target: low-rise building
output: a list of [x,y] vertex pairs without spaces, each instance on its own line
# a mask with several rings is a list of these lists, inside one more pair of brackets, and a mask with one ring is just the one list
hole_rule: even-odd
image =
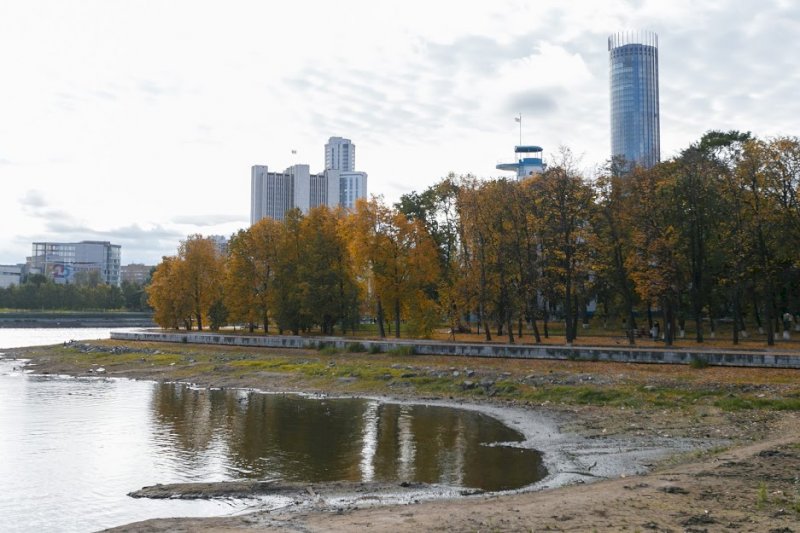
[[133,263],[128,265],[122,266],[120,270],[121,274],[121,282],[128,282],[137,285],[145,285],[150,279],[150,273],[154,267],[152,266],[139,263]]
[[117,286],[121,285],[121,246],[113,244],[107,241],[82,241],[77,243],[33,242],[32,255],[29,259],[29,265],[30,271],[40,273],[57,283],[73,283],[84,273],[97,272],[101,282]]
[[22,277],[24,265],[0,265],[0,288],[6,288],[12,285],[20,285]]

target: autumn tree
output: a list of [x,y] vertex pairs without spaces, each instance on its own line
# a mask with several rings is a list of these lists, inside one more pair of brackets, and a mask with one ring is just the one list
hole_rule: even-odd
[[556,165],[552,165],[543,173],[532,178],[532,191],[536,198],[541,216],[540,224],[545,268],[543,282],[559,293],[566,331],[566,343],[571,344],[577,336],[577,327],[579,308],[588,304],[589,295],[585,287],[592,267],[589,262],[588,245],[590,226],[590,211],[595,194],[587,182],[577,171],[571,154],[565,149]]
[[225,290],[225,303],[230,313],[231,320],[248,323],[252,331],[257,323],[262,323],[265,333],[269,332],[270,308],[275,292],[274,284],[275,270],[279,252],[278,244],[283,230],[281,223],[270,218],[264,218],[246,230],[241,230],[231,239],[224,286]]
[[420,220],[411,220],[401,212],[384,205],[374,197],[371,201],[358,201],[348,232],[355,261],[360,271],[360,277],[368,286],[375,298],[381,337],[386,335],[383,326],[384,315],[394,320],[394,335],[399,337],[402,318],[406,317],[412,320],[423,335],[429,333],[436,313],[432,302],[431,291],[438,277],[439,267],[435,244]]
[[352,265],[345,240],[340,225],[344,212],[335,212],[325,206],[320,206],[310,210],[300,223],[300,253],[302,260],[298,266],[298,274],[299,282],[297,286],[300,305],[312,323],[320,327],[324,334],[333,335],[336,324],[341,324],[343,332],[347,325],[353,325],[358,319],[358,293]]
[[277,247],[278,251],[275,267],[274,286],[274,314],[279,331],[289,330],[297,336],[301,331],[307,331],[311,326],[312,320],[308,309],[303,306],[302,296],[303,292],[301,272],[303,260],[302,232],[301,228],[303,216],[299,209],[292,209],[286,213]]
[[629,185],[628,180],[614,169],[614,161],[596,178],[595,187],[597,198],[591,217],[593,230],[589,237],[591,247],[598,258],[594,263],[594,273],[598,281],[598,286],[602,288],[598,293],[603,305],[609,306],[611,301],[619,297],[626,324],[626,334],[629,344],[635,344],[636,330],[636,296],[633,283],[625,260],[631,251],[631,242],[630,195],[627,190]]
[[632,228],[632,248],[626,260],[626,266],[629,270],[638,294],[645,303],[658,305],[664,313],[664,336],[666,344],[671,345],[674,339],[679,296],[686,288],[686,262],[680,242],[680,233],[676,227],[676,220],[680,215],[676,211],[674,184],[672,180],[674,173],[669,163],[663,163],[651,169],[636,167],[627,178],[630,184]]
[[208,316],[209,310],[214,303],[221,299],[222,293],[222,284],[224,273],[224,261],[217,251],[214,241],[196,234],[190,236],[180,244],[178,252],[179,261],[177,265],[177,272],[181,279],[181,286],[187,293],[191,306],[192,314],[196,322],[198,330],[202,331],[204,318]]
[[177,329],[182,325],[191,330],[192,303],[189,297],[189,293],[185,287],[185,281],[182,276],[181,258],[174,257],[164,257],[153,273],[151,283],[147,288],[148,304],[154,309],[153,320],[163,328]]

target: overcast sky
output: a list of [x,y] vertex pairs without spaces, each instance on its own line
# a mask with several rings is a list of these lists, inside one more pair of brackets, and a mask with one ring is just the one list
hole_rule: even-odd
[[157,263],[162,255],[174,254],[179,240],[192,233],[228,235],[249,223],[250,165],[265,164],[278,171],[298,162],[309,163],[313,172],[323,170],[325,141],[331,136],[349,137],[356,145],[356,168],[369,173],[369,192],[395,202],[401,194],[425,188],[450,172],[497,177],[496,163],[510,160],[520,132],[513,117],[523,113],[523,142],[544,146],[546,159],[561,145],[570,147],[589,171],[610,155],[607,35],[620,30],[647,29],[659,33],[662,159],[670,158],[709,129],[746,129],[759,136],[800,135],[800,3],[793,0],[657,0],[486,0],[188,1],[66,1],[4,0],[0,5],[0,264],[24,262],[33,241],[109,240],[122,246],[123,262]]

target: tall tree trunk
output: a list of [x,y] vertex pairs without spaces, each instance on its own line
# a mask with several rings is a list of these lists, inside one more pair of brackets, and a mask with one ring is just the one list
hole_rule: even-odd
[[480,315],[479,319],[483,326],[485,338],[487,342],[492,340],[491,332],[487,317],[486,316],[484,304],[480,304]]
[[738,346],[739,342],[739,331],[741,319],[740,298],[739,292],[738,288],[734,290],[733,303],[733,344]]
[[515,342],[513,330],[512,313],[509,305],[505,315],[506,323],[506,327],[508,331],[508,342],[513,345]]
[[377,318],[379,333],[380,338],[385,338],[386,334],[384,324],[384,313],[381,300],[382,299],[378,298],[377,303]]
[[636,326],[635,315],[634,310],[632,304],[628,308],[628,326],[629,324],[628,333],[628,339],[629,345],[635,345],[635,340],[637,325]]
[[549,340],[549,311],[547,308],[547,304],[545,304],[545,309],[543,315],[543,327],[544,337]]
[[263,317],[264,330],[265,334],[269,334],[269,319],[268,312],[265,308],[262,319]]
[[672,346],[674,338],[675,322],[672,300],[668,297],[665,297],[663,307],[664,312],[665,332],[664,341],[665,339],[665,345]]
[[767,340],[767,344],[770,346],[774,346],[775,342],[775,329],[773,325],[773,309],[774,303],[771,283],[768,282],[765,298],[765,316],[764,323],[766,324]]
[[400,326],[401,316],[400,318],[401,303],[399,298],[395,298],[394,306],[395,318],[395,337],[400,339]]

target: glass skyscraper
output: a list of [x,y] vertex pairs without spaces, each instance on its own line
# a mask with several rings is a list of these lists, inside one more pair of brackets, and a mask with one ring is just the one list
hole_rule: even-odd
[[623,32],[612,35],[608,38],[610,77],[611,126],[612,156],[622,156],[628,164],[637,164],[649,169],[660,161],[660,124],[658,70],[658,37],[654,32],[643,31],[641,32]]

